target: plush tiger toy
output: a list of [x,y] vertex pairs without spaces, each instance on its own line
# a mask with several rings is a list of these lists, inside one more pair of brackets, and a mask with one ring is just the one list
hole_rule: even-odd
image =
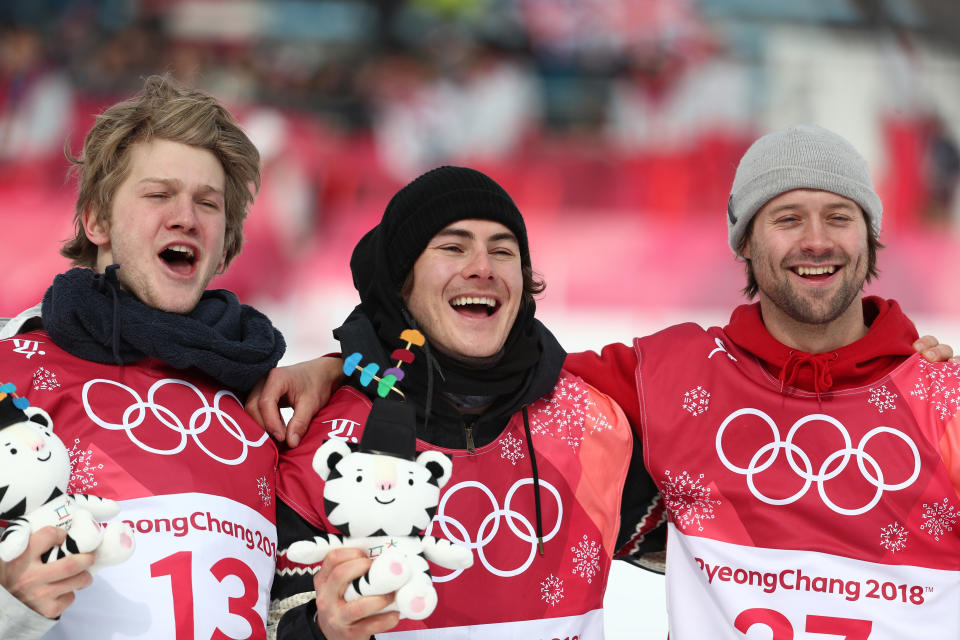
[[473,564],[472,550],[443,539],[417,534],[428,526],[439,504],[440,488],[451,478],[452,460],[440,452],[427,450],[415,457],[414,410],[405,403],[377,400],[373,405],[358,451],[353,451],[343,440],[329,439],[317,449],[311,466],[325,482],[323,494],[328,521],[345,535],[330,534],[292,543],[287,552],[288,559],[301,564],[319,563],[332,548],[347,547],[363,549],[373,561],[368,573],[350,585],[344,596],[347,601],[363,596],[396,592],[395,601],[382,611],[398,611],[401,618],[424,619],[435,609],[438,600],[426,560],[449,569],[465,569]]
[[111,518],[119,513],[119,505],[114,501],[81,494],[66,494],[71,472],[69,455],[61,440],[53,433],[51,417],[40,408],[30,406],[26,399],[15,395],[15,387],[8,383],[0,386],[0,521],[6,521],[6,528],[0,536],[0,560],[8,562],[16,558],[28,547],[30,534],[47,524],[68,530],[66,542],[52,548],[41,557],[45,563],[75,553],[94,552],[94,563],[89,570],[93,572],[103,567],[124,561],[133,553],[135,545],[131,527],[121,522],[111,522],[104,530],[98,521]]

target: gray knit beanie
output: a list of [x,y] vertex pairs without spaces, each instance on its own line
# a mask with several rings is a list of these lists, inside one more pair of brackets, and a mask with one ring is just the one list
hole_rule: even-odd
[[753,217],[768,201],[788,191],[802,188],[828,191],[853,200],[861,206],[875,234],[879,236],[882,219],[882,204],[873,187],[866,161],[848,141],[835,133],[815,125],[797,125],[762,136],[746,151],[737,168],[728,203],[728,221],[729,243],[734,252],[739,255],[739,247]]

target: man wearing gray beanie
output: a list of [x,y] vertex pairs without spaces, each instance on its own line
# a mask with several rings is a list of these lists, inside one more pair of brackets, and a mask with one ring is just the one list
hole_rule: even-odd
[[[960,506],[960,477],[946,461],[960,452],[960,363],[930,363],[914,351],[923,348],[913,325],[894,301],[862,296],[863,283],[874,274],[883,212],[863,157],[841,136],[816,126],[794,126],[759,138],[743,156],[732,186],[727,214],[730,247],[746,263],[747,295],[760,301],[735,308],[728,326],[706,329],[689,323],[594,354],[570,355],[565,366],[619,402],[642,437],[646,467],[663,497],[668,528],[667,599],[671,639],[742,638],[755,626],[786,638],[822,634],[877,640],[913,638],[957,639],[955,595],[960,575],[960,527],[955,527]],[[952,432],[949,446],[940,439]]]
[[882,211],[864,160],[844,138],[819,127],[797,126],[762,137],[745,153],[736,174],[727,212],[730,246],[745,261],[748,277],[747,295],[760,301],[736,307],[726,327],[675,326],[627,345],[612,344],[600,351],[568,355],[563,367],[614,399],[622,407],[642,447],[633,450],[660,491],[660,501],[642,518],[631,520],[632,537],[621,547],[620,557],[649,567],[645,552],[662,527],[667,529],[670,553],[666,555],[668,617],[673,640],[739,639],[755,626],[785,637],[819,634],[886,640],[918,637],[956,640],[954,600],[960,580],[959,476],[943,457],[960,455],[960,391],[960,362],[927,362],[948,359],[951,349],[922,340],[895,301],[862,296],[863,283],[874,274]]

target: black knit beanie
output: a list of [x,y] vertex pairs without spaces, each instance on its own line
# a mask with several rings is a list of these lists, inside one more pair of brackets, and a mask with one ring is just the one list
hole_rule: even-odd
[[[417,319],[406,309],[400,289],[431,238],[451,223],[466,219],[481,219],[500,222],[516,236],[522,265],[527,268],[531,264],[526,230],[521,214],[508,194],[491,178],[473,169],[451,166],[443,166],[423,174],[399,191],[388,203],[380,223],[365,235],[354,248],[349,267],[361,302],[344,324],[333,332],[345,353],[361,352],[365,360],[387,362],[386,354],[401,346],[399,337],[407,328],[417,328]],[[436,402],[444,393],[497,397],[521,397],[540,380],[548,380],[551,389],[559,373],[564,354],[556,339],[535,319],[536,305],[532,296],[525,295],[503,347],[494,362],[478,366],[462,363],[431,347],[431,336],[427,333],[423,353],[406,367],[403,388],[425,426]],[[372,344],[371,337],[376,337],[380,345]],[[520,406],[510,405],[512,411]]]
[[397,192],[387,205],[380,223],[364,236],[355,249],[351,261],[354,283],[360,293],[365,291],[373,274],[373,266],[369,261],[371,255],[385,256],[389,263],[391,285],[398,290],[432,237],[451,223],[465,219],[483,219],[499,222],[512,231],[518,240],[522,266],[531,266],[526,229],[522,215],[511,198],[503,188],[487,175],[470,168],[451,166],[442,166],[423,174]]

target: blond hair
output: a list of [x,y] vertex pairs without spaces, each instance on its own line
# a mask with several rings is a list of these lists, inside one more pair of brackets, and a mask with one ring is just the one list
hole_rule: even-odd
[[202,92],[177,86],[168,75],[147,77],[142,91],[132,98],[113,105],[100,114],[86,136],[80,156],[75,158],[68,148],[64,150],[77,176],[79,190],[74,215],[75,236],[64,244],[61,253],[76,265],[90,267],[95,266],[98,247],[88,239],[83,229],[82,214],[87,209],[108,223],[115,193],[130,171],[130,149],[133,144],[159,139],[177,142],[212,151],[225,171],[225,213],[226,219],[224,268],[240,251],[243,242],[242,225],[260,184],[259,152],[240,128],[231,114],[212,97]]

